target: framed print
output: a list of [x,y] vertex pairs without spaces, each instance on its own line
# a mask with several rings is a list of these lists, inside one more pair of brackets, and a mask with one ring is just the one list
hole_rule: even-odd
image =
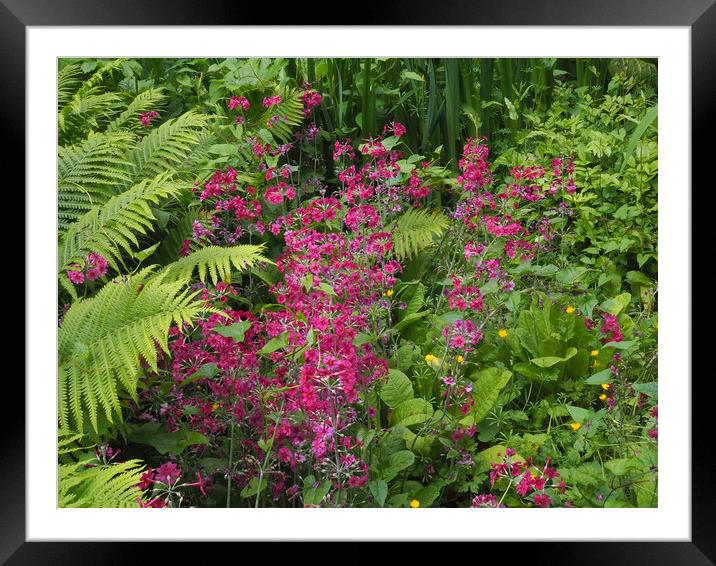
[[25,413],[3,437],[4,500],[1,557],[8,564],[67,562],[94,564],[173,557],[177,542],[517,542],[520,554],[538,562],[713,563],[712,466],[703,383],[691,377],[691,174],[705,169],[707,145],[693,135],[708,126],[716,80],[711,67],[715,10],[707,0],[676,9],[661,1],[638,6],[527,5],[508,11],[498,5],[388,8],[351,26],[266,26],[254,6],[234,17],[229,5],[128,7],[79,1],[54,6],[6,1],[1,5],[5,120],[16,170],[25,153],[27,367],[25,388],[8,378],[9,399],[25,398]]

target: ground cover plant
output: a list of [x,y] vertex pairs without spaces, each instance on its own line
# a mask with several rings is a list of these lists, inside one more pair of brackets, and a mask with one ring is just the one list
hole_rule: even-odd
[[460,59],[170,59],[128,60],[62,59],[58,71],[58,503],[62,507],[653,507],[658,505],[657,92],[654,60]]

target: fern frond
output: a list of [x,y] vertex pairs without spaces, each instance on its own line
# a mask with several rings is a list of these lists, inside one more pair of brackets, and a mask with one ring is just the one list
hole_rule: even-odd
[[119,94],[110,92],[90,95],[79,98],[74,98],[58,113],[58,124],[60,143],[64,145],[76,137],[75,132],[90,129],[96,130],[109,123],[111,116],[117,113],[122,105],[123,99]]
[[98,130],[109,122],[112,115],[120,110],[123,98],[118,94],[105,91],[101,86],[107,76],[120,67],[125,60],[118,59],[104,64],[100,67],[88,78],[80,83],[79,87],[70,97],[69,92],[78,82],[77,74],[81,69],[70,65],[70,69],[62,79],[63,95],[58,98],[58,129],[60,146],[74,143],[87,136],[87,130]]
[[117,187],[131,179],[125,170],[129,164],[126,158],[126,153],[134,138],[129,132],[116,132],[111,134],[92,134],[80,145],[59,148],[58,171],[58,217],[60,230],[65,231],[69,225],[94,207],[103,205],[116,193]]
[[391,225],[396,256],[401,260],[414,257],[422,250],[432,245],[435,236],[440,236],[449,225],[449,220],[441,211],[422,209],[408,209]]
[[87,449],[87,447],[78,442],[86,436],[84,434],[78,433],[69,429],[62,428],[58,430],[58,455],[61,456],[71,454],[78,451]]
[[136,130],[141,128],[139,120],[141,114],[150,110],[156,110],[161,105],[165,98],[162,88],[146,90],[136,95],[124,111],[108,124],[106,131],[110,132],[125,128],[127,129]]
[[143,494],[138,485],[145,470],[144,464],[139,460],[130,460],[122,463],[84,468],[75,464],[59,464],[58,469],[58,507],[120,508],[139,507],[138,499],[143,502]]
[[130,162],[129,173],[134,180],[156,175],[176,168],[178,164],[184,163],[191,151],[200,141],[200,135],[207,126],[207,116],[190,111],[175,119],[169,120],[147,134],[127,155]]
[[118,277],[109,282],[92,298],[75,302],[65,315],[58,333],[59,375],[59,415],[62,428],[81,431],[87,419],[96,431],[100,410],[110,423],[121,417],[119,398],[120,388],[134,398],[142,363],[146,363],[153,371],[157,371],[157,347],[168,353],[168,332],[171,325],[189,323],[201,313],[211,311],[201,301],[196,299],[197,293],[186,290],[187,280],[164,281],[162,277],[149,277],[152,271],[149,267],[133,277]]
[[249,269],[259,263],[271,261],[262,255],[264,244],[258,245],[241,245],[230,247],[207,246],[180,259],[169,265],[158,274],[166,281],[171,281],[179,279],[190,279],[197,269],[200,280],[204,282],[208,273],[214,285],[221,281],[230,282],[232,266],[240,271]]
[[277,115],[283,118],[275,122],[270,129],[270,131],[274,138],[285,144],[293,140],[294,128],[302,123],[305,117],[303,112],[304,108],[300,90],[286,90],[282,95],[282,102],[275,106],[270,108],[263,114],[262,119],[263,123],[267,123],[271,116]]
[[119,68],[127,59],[121,58],[107,62],[94,71],[91,76],[82,83],[82,85],[75,94],[75,98],[78,99],[82,98],[90,94],[96,93],[107,76]]
[[113,197],[101,207],[92,209],[70,226],[60,241],[59,250],[59,261],[60,271],[65,271],[71,263],[78,263],[91,251],[101,254],[115,271],[119,271],[123,253],[131,253],[140,246],[136,235],[144,235],[153,230],[156,219],[149,204],[157,204],[163,199],[177,196],[182,188],[170,179],[170,173],[162,173],[150,180],[144,180],[123,193]]
[[82,81],[82,72],[79,64],[74,63],[72,64],[68,64],[58,71],[58,110],[67,104]]

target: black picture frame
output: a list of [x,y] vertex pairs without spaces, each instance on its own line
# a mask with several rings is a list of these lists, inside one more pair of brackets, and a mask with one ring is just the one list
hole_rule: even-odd
[[[589,2],[582,0],[474,2],[412,0],[390,3],[369,1],[356,5],[314,2],[285,13],[283,23],[317,25],[319,14],[345,14],[339,19],[358,25],[512,25],[603,26],[687,26],[692,30],[692,185],[709,189],[707,168],[713,159],[706,134],[714,131],[714,102],[716,98],[716,7],[713,0],[603,0]],[[0,89],[0,107],[3,111],[5,178],[16,188],[24,181],[24,169],[16,165],[25,162],[25,34],[27,26],[129,25],[265,25],[271,14],[262,3],[250,4],[216,0],[188,3],[175,0],[0,0],[0,75],[4,83]],[[709,416],[713,413],[705,379],[692,379],[692,542],[584,542],[492,543],[478,552],[462,544],[447,551],[449,556],[461,550],[474,560],[485,560],[484,549],[496,550],[505,560],[541,564],[562,564],[699,565],[716,564],[716,492],[711,485],[716,465]],[[6,369],[5,379],[6,405],[21,407],[13,419],[4,420],[0,443],[0,564],[19,565],[147,564],[176,559],[186,552],[186,546],[173,543],[139,543],[25,542],[25,490],[25,455],[24,382]],[[340,562],[376,559],[380,556],[364,547],[373,543],[352,543],[361,549],[340,551]],[[217,562],[225,559],[242,560],[234,545],[215,545],[205,559]],[[270,562],[291,556],[286,546],[271,544]],[[401,559],[426,558],[424,545],[412,545]],[[692,369],[685,366],[683,380],[691,379]],[[686,481],[684,497],[689,497]]]

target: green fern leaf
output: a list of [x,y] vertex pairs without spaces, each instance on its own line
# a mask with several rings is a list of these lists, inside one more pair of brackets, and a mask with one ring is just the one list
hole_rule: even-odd
[[449,225],[449,220],[441,211],[422,209],[408,209],[388,228],[392,230],[396,256],[401,260],[413,258],[422,250],[433,245],[435,236],[440,236]]
[[207,126],[207,117],[193,111],[189,111],[175,119],[169,120],[150,132],[129,152],[128,157],[130,164],[129,173],[134,180],[140,179],[176,169],[179,164],[184,164],[192,150],[200,141],[202,132]]
[[164,199],[177,196],[181,191],[181,187],[170,179],[170,173],[163,173],[150,180],[144,180],[125,192],[113,197],[101,207],[92,209],[71,225],[61,239],[59,247],[59,270],[64,271],[73,263],[82,263],[84,257],[91,251],[101,254],[115,271],[119,271],[119,265],[124,263],[121,256],[125,253],[130,254],[140,246],[137,235],[145,235],[154,229],[155,218],[150,205],[157,204]]
[[145,468],[141,460],[130,460],[121,463],[84,468],[76,464],[59,464],[58,469],[58,504],[59,508],[75,507],[98,508],[116,508],[139,507],[139,501],[144,501],[143,494],[138,485]]
[[157,110],[166,98],[161,88],[147,90],[137,94],[124,111],[117,116],[113,121],[109,123],[106,129],[107,132],[115,131],[121,129],[137,130],[142,128],[139,120],[142,113],[152,110]]
[[59,227],[61,231],[66,230],[68,226],[94,207],[104,205],[117,191],[117,187],[131,180],[126,170],[129,164],[125,155],[134,138],[129,132],[117,132],[110,134],[92,134],[80,145],[59,148],[58,172],[58,211]]
[[262,255],[265,245],[242,245],[230,247],[207,246],[180,259],[169,265],[160,274],[166,282],[181,279],[190,279],[197,270],[202,282],[206,280],[207,273],[214,284],[221,281],[230,282],[232,266],[240,271],[252,268],[256,264],[265,262],[273,263]]
[[186,288],[187,280],[164,281],[163,277],[150,277],[152,269],[148,268],[133,277],[118,277],[106,284],[94,297],[75,302],[64,316],[58,335],[59,369],[59,415],[62,428],[81,431],[87,419],[97,431],[100,411],[110,423],[121,417],[118,391],[123,390],[134,398],[142,362],[146,363],[153,371],[157,371],[157,347],[168,353],[168,329],[173,324],[189,323],[201,313],[214,311],[196,299],[197,292],[190,293]]

